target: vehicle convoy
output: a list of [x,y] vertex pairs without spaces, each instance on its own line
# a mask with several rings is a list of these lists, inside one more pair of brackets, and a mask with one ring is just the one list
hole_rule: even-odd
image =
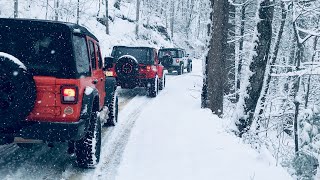
[[166,77],[164,71],[164,67],[160,63],[158,59],[157,51],[155,48],[145,47],[134,47],[118,46],[114,46],[110,57],[106,58],[105,61],[108,67],[106,74],[113,77],[117,78],[117,84],[123,88],[128,89],[132,89],[136,87],[145,87],[149,97],[156,97],[159,90],[161,90],[165,87],[166,81]]
[[169,72],[170,73],[175,70],[176,72],[177,70],[178,75],[180,75],[184,73],[184,69],[187,69],[187,72],[191,72],[192,70],[192,61],[189,57],[189,56],[184,49],[178,48],[163,48],[159,50],[159,59],[161,63]]
[[69,151],[75,153],[78,165],[85,168],[93,167],[99,162],[101,147],[101,125],[116,125],[118,116],[118,103],[116,91],[116,79],[105,75],[98,39],[85,28],[76,24],[50,21],[21,19],[0,19],[0,134],[0,144],[16,143],[23,148],[29,147],[36,142],[42,142],[50,144],[54,142],[65,142],[69,144]]

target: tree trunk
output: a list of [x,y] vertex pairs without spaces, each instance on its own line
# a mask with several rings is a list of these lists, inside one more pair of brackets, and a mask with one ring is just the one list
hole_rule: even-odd
[[80,14],[80,0],[78,0],[77,5],[77,24],[79,24]]
[[175,12],[174,14],[175,10],[175,3],[174,5],[175,1],[173,0],[171,0],[171,10],[170,21],[171,35],[171,39],[173,42],[173,38],[174,26],[174,16]]
[[228,28],[229,7],[228,0],[211,0],[211,4],[213,9],[213,16],[212,18],[213,22],[212,31],[212,35],[210,43],[210,49],[208,53],[208,57],[207,58],[208,62],[207,66],[208,70],[207,88],[208,92],[207,96],[208,98],[208,108],[212,110],[213,113],[221,117],[223,113],[223,103],[224,87],[224,83],[226,79],[225,70],[225,63],[227,59],[227,41],[228,31],[227,26]]
[[267,78],[265,80],[264,87],[260,96],[260,103],[259,101],[260,106],[258,108],[259,115],[258,119],[260,119],[260,117],[263,113],[263,112],[265,105],[266,97],[269,90],[269,84],[271,80],[271,75],[274,71],[274,67],[271,65],[274,65],[278,55],[280,44],[282,37],[284,27],[286,20],[287,14],[287,10],[285,7],[285,6],[284,2],[281,2],[281,6],[282,12],[281,22],[277,37],[277,38],[274,49],[272,55],[272,57],[268,59],[271,60],[268,64],[271,67],[266,70],[266,76]]
[[14,0],[14,18],[18,18],[18,0]]
[[59,5],[59,0],[55,0],[54,5],[55,17],[55,21],[58,21],[59,19],[59,15],[58,11]]
[[106,29],[106,34],[110,35],[109,34],[110,32],[109,31],[109,22],[108,7],[108,0],[106,0],[106,15],[105,19]]
[[136,30],[135,28],[136,35],[136,39],[140,38],[139,37],[139,26],[140,12],[140,0],[137,0],[136,11]]
[[[243,52],[244,37],[245,23],[246,6],[244,3],[241,8],[241,17],[240,34],[239,51],[239,61],[237,67],[237,78],[236,87],[235,91],[238,92],[238,91],[240,88],[240,80],[242,68],[243,54],[242,56]],[[239,94],[240,93],[236,93],[236,99],[237,103],[239,99]]]
[[45,18],[47,21],[48,17],[48,12],[49,4],[49,0],[47,0],[46,3],[46,11]]
[[114,7],[120,10],[121,0],[116,0],[115,4],[114,2]]
[[237,123],[238,128],[240,133],[240,137],[241,135],[249,130],[252,124],[253,120],[254,114],[263,85],[263,81],[268,60],[271,41],[272,39],[272,29],[273,7],[271,5],[269,0],[264,0],[260,3],[259,10],[259,16],[260,20],[257,24],[257,32],[256,37],[258,38],[254,41],[255,45],[254,49],[255,53],[253,53],[252,61],[249,67],[252,74],[249,78],[249,85],[246,87],[247,97],[244,93],[243,99],[244,97],[244,103],[243,108],[244,114],[239,117],[239,121]]
[[[308,107],[309,98],[310,90],[311,79],[311,75],[309,75],[308,79],[307,90],[305,98],[306,102],[305,103],[305,109],[309,108]],[[315,59],[317,48],[318,38],[320,37],[316,36],[314,40],[313,49],[314,53],[313,51],[312,61],[312,65]],[[314,69],[311,69],[311,73],[312,71]]]

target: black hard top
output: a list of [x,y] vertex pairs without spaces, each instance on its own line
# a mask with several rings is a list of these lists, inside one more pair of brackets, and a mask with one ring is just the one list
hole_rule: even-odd
[[52,28],[67,28],[71,31],[70,32],[83,34],[88,36],[98,41],[98,39],[90,32],[84,27],[73,23],[56,21],[45,20],[33,19],[25,19],[19,18],[15,19],[11,18],[0,18],[0,28],[1,30],[1,26],[19,25],[27,27],[32,27],[43,26],[51,29]]
[[147,47],[145,46],[146,47],[142,46],[114,46],[114,48],[132,48],[139,49],[137,48],[142,49],[154,49],[156,48],[151,47]]
[[168,51],[173,50],[185,50],[181,48],[162,48],[158,50],[161,51],[167,51],[170,50]]

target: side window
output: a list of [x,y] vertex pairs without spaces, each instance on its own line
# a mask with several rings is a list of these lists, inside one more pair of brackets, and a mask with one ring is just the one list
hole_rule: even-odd
[[102,69],[103,64],[101,54],[100,47],[96,44],[95,46],[97,51],[98,61],[98,65],[99,69]]
[[180,58],[184,57],[182,55],[182,51],[180,49],[178,52],[178,57]]
[[73,36],[74,52],[74,56],[75,56],[77,72],[81,75],[89,75],[90,73],[90,62],[88,54],[88,50],[86,42],[86,39],[83,37],[77,36]]
[[150,57],[150,61],[154,63],[155,63],[155,59],[153,49],[150,49],[149,54],[150,52],[150,56],[148,57]]
[[180,51],[182,52],[182,57],[185,57],[185,55],[184,51]]
[[154,50],[154,52],[156,64],[159,64],[159,60],[157,50]]
[[91,65],[93,70],[97,69],[96,68],[96,55],[94,49],[94,43],[91,41],[89,41],[90,56],[91,60],[90,58],[91,61]]

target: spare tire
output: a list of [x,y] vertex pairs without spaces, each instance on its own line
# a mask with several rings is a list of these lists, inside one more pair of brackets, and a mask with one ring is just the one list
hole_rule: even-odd
[[139,65],[137,61],[134,57],[130,56],[123,56],[118,59],[116,63],[116,70],[117,76],[120,81],[130,81],[134,80],[138,78],[139,70]]
[[165,67],[170,67],[173,63],[173,59],[170,55],[166,55],[162,57],[160,61],[161,61],[161,64]]
[[36,99],[36,86],[32,76],[27,71],[26,67],[19,60],[12,56],[8,54],[4,53],[0,53],[0,116],[0,128],[11,128],[17,125],[21,120],[25,120],[30,113],[34,107]]

